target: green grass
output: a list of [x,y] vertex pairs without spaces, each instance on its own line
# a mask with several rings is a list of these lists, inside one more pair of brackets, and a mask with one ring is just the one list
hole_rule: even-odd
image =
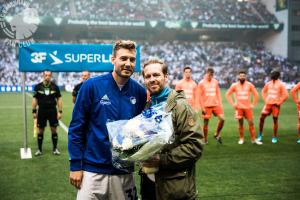
[[[245,122],[245,134],[246,144],[242,145],[237,144],[238,139],[237,124],[233,117],[233,110],[223,98],[225,117],[225,124],[222,134],[224,145],[218,145],[212,136],[216,128],[216,118],[211,119],[209,126],[209,143],[205,148],[203,156],[197,164],[197,184],[200,199],[211,200],[233,200],[237,199],[248,200],[271,200],[300,199],[300,145],[296,144],[297,132],[297,120],[296,107],[290,98],[283,104],[279,118],[279,144],[271,144],[272,126],[272,118],[268,117],[265,122],[264,136],[264,146],[256,146],[251,144],[247,126]],[[69,168],[67,148],[67,133],[60,128],[58,129],[59,137],[59,146],[62,156],[52,156],[51,151],[52,147],[50,134],[48,126],[46,129],[42,157],[25,160],[20,160],[20,149],[23,145],[23,121],[22,98],[21,93],[0,93],[0,162],[1,166],[0,177],[0,200],[7,200],[62,200],[75,199],[76,191],[68,182]],[[71,94],[63,93],[63,121],[68,127],[73,106],[71,102]],[[29,146],[34,153],[36,149],[36,143],[32,133],[33,124],[31,112],[31,98],[27,96]],[[254,110],[256,131],[258,127],[259,114],[263,105],[261,100]],[[136,175],[137,187],[140,178]]]

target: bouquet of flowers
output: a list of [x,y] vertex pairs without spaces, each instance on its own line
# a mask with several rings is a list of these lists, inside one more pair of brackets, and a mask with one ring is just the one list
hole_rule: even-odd
[[153,106],[148,109],[144,110],[141,114],[129,120],[120,120],[112,122],[107,122],[107,127],[112,148],[113,165],[118,168],[121,169],[125,168],[131,165],[135,161],[142,161],[146,160],[162,149],[164,145],[172,142],[174,138],[173,137],[173,129],[171,113],[166,113],[164,110],[166,103],[164,102]]

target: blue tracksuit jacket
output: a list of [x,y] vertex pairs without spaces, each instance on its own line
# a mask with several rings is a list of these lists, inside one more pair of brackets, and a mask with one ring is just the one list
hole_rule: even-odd
[[132,118],[141,113],[146,103],[146,90],[134,80],[130,79],[123,87],[121,91],[110,73],[98,77],[87,80],[82,86],[77,97],[73,112],[68,134],[68,145],[70,160],[70,170],[73,171],[83,170],[91,172],[106,174],[123,174],[123,172],[113,167],[111,153],[109,138],[106,126],[106,122]]

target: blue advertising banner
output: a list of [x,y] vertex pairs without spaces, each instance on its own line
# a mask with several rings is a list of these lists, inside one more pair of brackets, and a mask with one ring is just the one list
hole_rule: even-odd
[[[57,72],[80,72],[85,70],[93,72],[104,72],[113,70],[113,66],[110,59],[112,53],[113,45],[111,44],[42,44],[36,43],[25,47],[20,47],[19,52],[19,71],[24,72],[40,72],[46,70]],[[136,64],[135,71],[140,72],[140,46],[137,47]]]

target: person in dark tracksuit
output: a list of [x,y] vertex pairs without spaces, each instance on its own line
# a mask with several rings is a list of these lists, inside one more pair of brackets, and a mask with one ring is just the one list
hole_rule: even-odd
[[82,80],[81,82],[76,85],[75,86],[72,92],[72,102],[75,103],[76,99],[77,96],[81,87],[84,82],[85,81],[90,78],[90,74],[89,71],[83,71],[81,76]]
[[[93,78],[91,78],[84,82],[77,97],[74,107],[72,118],[69,128],[68,139],[69,137],[68,145],[70,160],[70,183],[78,189],[77,196],[78,200],[100,199],[113,200],[137,200],[137,195],[133,175],[132,173],[128,173],[113,167],[112,162],[111,148],[106,123],[112,121],[130,119],[141,113],[145,106],[146,102],[146,90],[138,83],[134,80],[130,78],[134,71],[136,56],[136,46],[134,42],[121,40],[116,42],[114,46],[111,61],[114,66],[113,72]],[[133,171],[133,166],[128,170]]]

